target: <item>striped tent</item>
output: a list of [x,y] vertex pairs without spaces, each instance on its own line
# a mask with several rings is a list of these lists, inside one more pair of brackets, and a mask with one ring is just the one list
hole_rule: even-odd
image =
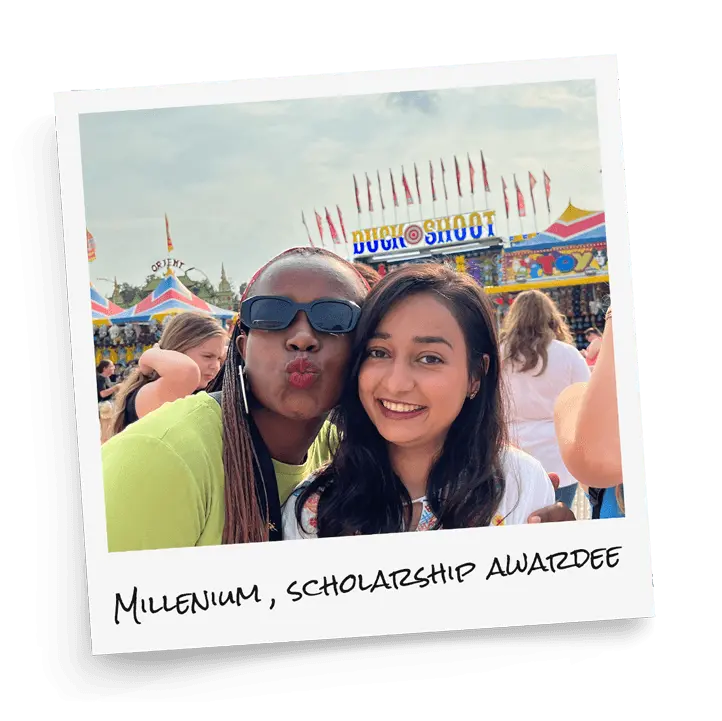
[[193,311],[207,314],[224,321],[234,317],[234,312],[210,304],[196,296],[181,283],[174,274],[170,272],[148,296],[134,306],[112,317],[112,322],[116,324],[137,323],[147,323],[154,319],[161,323],[166,316],[178,315],[184,312]]
[[514,251],[523,249],[542,250],[568,245],[574,245],[592,243],[606,243],[606,232],[605,213],[601,211],[582,210],[570,204],[557,220],[544,231],[533,236],[511,244],[510,251]]
[[114,315],[123,312],[123,308],[120,307],[100,294],[96,288],[90,283],[90,289],[92,320],[94,325],[110,325],[110,318]]

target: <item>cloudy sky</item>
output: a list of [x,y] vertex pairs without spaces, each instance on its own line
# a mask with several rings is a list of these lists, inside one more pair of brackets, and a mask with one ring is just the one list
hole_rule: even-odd
[[[413,164],[419,167],[424,218],[445,215],[438,160],[444,159],[451,214],[459,211],[453,162],[456,154],[462,170],[462,212],[472,211],[466,156],[469,152],[476,171],[475,209],[483,211],[484,199],[479,175],[480,151],[484,152],[491,189],[487,206],[497,211],[498,229],[507,232],[500,179],[503,174],[510,189],[511,234],[520,232],[512,181],[514,172],[528,204],[523,232],[534,231],[527,172],[535,174],[539,231],[548,225],[541,168],[551,177],[551,212],[553,221],[571,200],[581,208],[603,210],[594,81],[568,82],[198,107],[104,113],[81,116],[80,125],[87,225],[97,242],[97,260],[90,265],[91,281],[109,295],[113,284],[99,279],[117,277],[119,282],[142,283],[155,261],[166,256],[164,215],[168,214],[176,257],[218,282],[222,262],[235,286],[248,279],[263,262],[289,246],[309,244],[300,218],[303,210],[315,242],[319,240],[313,211],[342,209],[348,236],[358,225],[352,174],[358,177],[363,206],[362,227],[368,227],[364,173],[374,182],[374,225],[382,225],[375,171],[380,171],[388,223],[393,218],[389,172],[392,168],[400,201],[399,221],[407,220],[401,183],[402,165],[414,193]],[[433,160],[438,198],[434,214],[431,203],[429,160]],[[411,220],[420,218],[417,204],[411,208]]]

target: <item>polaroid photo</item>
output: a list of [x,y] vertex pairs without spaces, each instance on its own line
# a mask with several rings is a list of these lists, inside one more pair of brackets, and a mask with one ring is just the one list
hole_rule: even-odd
[[587,58],[57,94],[56,116],[93,654],[355,637],[652,616],[653,593],[644,472],[616,64],[614,57]]

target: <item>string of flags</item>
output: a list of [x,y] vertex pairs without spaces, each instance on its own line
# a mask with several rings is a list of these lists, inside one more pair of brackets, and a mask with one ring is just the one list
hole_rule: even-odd
[[[353,177],[356,210],[361,228],[361,215],[365,212],[369,212],[369,220],[373,225],[373,214],[380,210],[385,225],[385,213],[388,209],[384,197],[384,191],[380,171],[376,170],[376,188],[368,174],[364,172],[367,194],[366,203],[362,204],[360,189],[356,173]],[[428,202],[436,203],[440,199],[440,195],[437,191],[437,178],[434,162],[429,159],[428,164],[430,198],[425,199],[422,190],[421,174],[417,163],[412,167],[415,186],[415,195],[412,190],[410,180],[405,171],[405,167],[401,165],[401,181],[405,204],[408,208]],[[480,151],[479,160],[475,162],[467,152],[468,178],[468,187],[472,202],[477,192],[482,191],[487,194],[492,192],[484,152]],[[325,224],[334,243],[349,243],[340,206],[336,207],[343,238],[342,242],[329,211],[325,208]],[[526,199],[514,173],[513,179],[516,198],[517,214],[519,219],[527,217]],[[465,189],[464,173],[456,155],[454,161],[457,196],[460,208]],[[394,218],[401,203],[397,190],[394,170],[389,168],[389,180]],[[535,225],[537,210],[535,192],[537,180],[534,174],[528,171],[529,193]],[[449,193],[446,181],[446,168],[443,158],[439,158],[439,164],[441,175],[441,189],[448,214]],[[550,215],[551,179],[544,168],[542,174],[547,211]],[[501,176],[505,215],[508,223],[510,216],[510,202],[507,192],[508,188],[505,178]],[[324,218],[316,212],[319,240],[324,246]],[[307,226],[303,213],[302,219],[309,243],[315,245]],[[377,193],[379,209],[376,207],[374,193]]]
[[[347,232],[340,206],[336,204],[336,212],[341,233],[339,234],[329,209],[324,206],[325,224],[328,228],[331,240],[335,244],[348,244]],[[420,175],[417,163],[414,163],[414,172],[416,199],[413,194],[403,166],[401,168],[401,180],[407,207],[423,203]],[[527,216],[525,198],[514,173],[513,177],[517,204],[517,212],[519,219]],[[94,262],[97,258],[97,249],[96,242],[90,230],[86,227],[87,262]],[[480,151],[480,178],[485,193],[491,192],[487,167],[483,151]],[[429,178],[432,202],[436,203],[438,199],[434,163],[429,159]],[[467,153],[470,192],[473,198],[476,191],[476,171],[471,156]],[[529,191],[535,223],[537,210],[534,192],[537,184],[536,178],[530,170],[528,173]],[[550,215],[551,179],[544,168],[542,174],[547,211]],[[368,173],[365,173],[367,188],[367,210],[371,215],[374,211],[373,185]],[[389,168],[389,177],[394,211],[400,207],[393,170]],[[444,200],[447,204],[447,213],[449,196],[446,180],[446,168],[442,157],[439,162]],[[454,156],[455,173],[457,184],[457,194],[459,199],[463,198],[462,174],[458,159]],[[508,223],[510,216],[510,203],[507,193],[508,187],[503,175],[501,179],[505,214]],[[324,217],[314,208],[320,242],[325,248]],[[377,189],[382,215],[387,209],[384,198],[380,171],[377,170]],[[170,254],[174,249],[167,213],[164,214],[167,250]],[[353,178],[357,213],[360,218],[363,211],[357,179],[354,173]],[[312,247],[317,247],[310,230],[304,213],[302,210],[301,217],[308,241]]]

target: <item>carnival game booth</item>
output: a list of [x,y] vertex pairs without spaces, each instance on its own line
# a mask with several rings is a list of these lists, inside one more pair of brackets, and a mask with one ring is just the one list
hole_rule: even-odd
[[210,304],[196,296],[182,284],[170,269],[165,277],[148,296],[132,307],[110,316],[110,327],[103,325],[93,329],[96,352],[96,365],[103,359],[110,360],[119,367],[121,374],[128,367],[136,363],[144,351],[152,347],[160,338],[164,326],[173,316],[190,311],[203,313],[218,319],[224,327],[235,318],[236,313]]
[[512,237],[503,251],[502,264],[502,281],[500,285],[487,287],[486,291],[493,296],[500,323],[518,293],[525,290],[538,289],[550,296],[567,318],[578,349],[586,347],[584,330],[594,325],[602,332],[604,325],[604,308],[609,295],[605,214],[601,211],[581,210],[570,203],[565,211],[551,226],[541,233]]
[[369,228],[353,232],[353,260],[369,265],[383,275],[410,264],[423,263],[440,263],[469,274],[482,285],[498,286],[502,281],[502,249],[503,239],[495,234],[495,211],[478,211],[450,216]]

